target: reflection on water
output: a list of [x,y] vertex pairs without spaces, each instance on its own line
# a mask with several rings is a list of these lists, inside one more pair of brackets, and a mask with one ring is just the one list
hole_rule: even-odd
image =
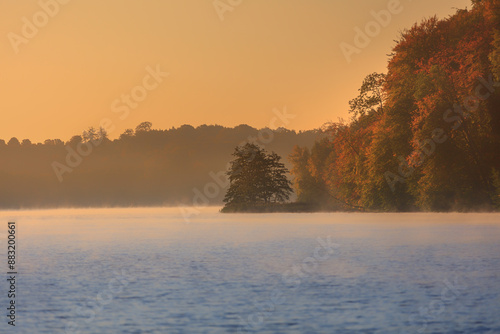
[[[142,208],[138,209],[77,209],[1,212],[2,221],[16,220],[18,225],[19,263],[19,312],[17,333],[198,333],[254,332],[269,333],[500,333],[500,324],[497,314],[500,304],[500,214],[251,214],[245,215],[219,214],[216,208],[206,208],[187,224],[178,208]],[[0,304],[7,305],[6,293],[0,293]],[[6,247],[6,227],[0,245]],[[1,333],[8,329],[4,320],[0,325]]]

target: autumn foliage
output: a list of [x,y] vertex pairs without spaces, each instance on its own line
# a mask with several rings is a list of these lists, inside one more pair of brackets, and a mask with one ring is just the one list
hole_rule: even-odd
[[328,209],[350,209],[384,211],[411,211],[490,210],[498,206],[500,158],[500,46],[500,0],[495,0],[474,1],[471,10],[459,10],[451,17],[440,20],[435,17],[426,19],[402,33],[390,56],[386,75],[374,73],[368,76],[362,84],[359,96],[350,102],[352,119],[348,122],[328,123],[324,130],[329,137],[316,143],[312,150],[296,147],[290,157],[294,164],[293,173],[299,201],[320,203]]

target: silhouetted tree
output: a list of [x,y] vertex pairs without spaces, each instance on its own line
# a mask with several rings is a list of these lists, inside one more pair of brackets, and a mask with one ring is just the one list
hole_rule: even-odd
[[141,132],[146,132],[151,131],[152,123],[147,121],[145,122],[143,122],[138,125],[135,130],[136,133]]
[[254,144],[248,143],[243,146],[237,146],[233,154],[236,159],[230,162],[230,169],[227,173],[230,182],[230,186],[224,199],[227,207],[234,207],[243,209],[261,204],[277,203],[281,203],[289,199],[292,192],[291,183],[286,177],[287,169],[280,161],[282,158],[275,153],[267,154],[265,150]]
[[91,142],[96,146],[100,144],[104,141],[108,139],[108,135],[106,131],[102,126],[98,129],[97,129],[93,127],[89,127],[87,130],[83,131],[82,136],[82,142],[86,143],[87,142]]
[[12,137],[8,142],[8,146],[12,146],[15,147],[20,146],[20,142],[19,141],[16,137]]
[[270,174],[270,182],[267,186],[268,190],[269,198],[273,200],[274,203],[281,203],[290,199],[290,195],[293,191],[291,187],[291,183],[286,176],[289,171],[281,161],[281,157],[273,151],[272,153],[267,156],[268,166]]
[[120,135],[119,139],[122,140],[128,138],[130,138],[134,136],[134,130],[132,129],[127,129]]
[[350,112],[355,120],[358,116],[362,116],[371,112],[378,111],[382,112],[385,99],[382,88],[385,82],[385,74],[379,73],[372,73],[365,78],[359,91],[358,97],[349,101],[350,108]]
[[83,142],[87,142],[92,141],[92,142],[97,141],[98,137],[98,131],[94,127],[90,127],[82,133]]
[[69,140],[67,144],[69,144],[71,146],[75,146],[83,141],[83,140],[82,136],[78,135],[77,135],[75,136],[74,136]]

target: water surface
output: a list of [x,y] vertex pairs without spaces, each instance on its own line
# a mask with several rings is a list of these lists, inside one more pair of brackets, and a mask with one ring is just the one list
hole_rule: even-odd
[[[184,212],[176,208],[149,208],[145,209],[78,209],[2,212],[1,248],[6,249],[7,220],[16,220],[18,228],[18,310],[15,333],[316,333],[500,333],[500,214],[366,214],[328,213],[306,214],[219,214],[215,208],[203,209],[186,221]],[[0,306],[7,305],[7,284],[1,284]],[[3,316],[0,332],[12,331]]]

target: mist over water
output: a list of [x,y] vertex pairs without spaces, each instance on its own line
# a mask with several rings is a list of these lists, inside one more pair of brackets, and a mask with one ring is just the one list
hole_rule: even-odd
[[[18,257],[18,315],[16,329],[18,333],[238,333],[251,332],[270,333],[500,333],[500,321],[497,315],[500,304],[500,214],[366,214],[344,213],[284,214],[220,214],[217,208],[204,208],[187,222],[179,208],[139,208],[135,209],[80,209],[0,212],[3,221],[15,220],[17,225]],[[0,247],[6,248],[7,227],[1,233]],[[7,305],[7,295],[0,292],[0,305]],[[0,325],[1,333],[8,329],[5,318]]]

